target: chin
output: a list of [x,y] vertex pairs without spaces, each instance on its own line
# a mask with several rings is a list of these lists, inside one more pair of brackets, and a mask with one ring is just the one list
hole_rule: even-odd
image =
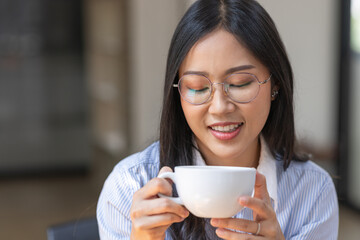
[[234,152],[224,153],[224,151],[220,152],[219,153],[219,154],[214,153],[214,154],[217,160],[218,158],[219,160],[218,162],[222,164],[220,165],[226,165],[227,162],[231,163],[230,162],[235,158],[237,158],[235,157],[240,154],[239,153],[238,151]]

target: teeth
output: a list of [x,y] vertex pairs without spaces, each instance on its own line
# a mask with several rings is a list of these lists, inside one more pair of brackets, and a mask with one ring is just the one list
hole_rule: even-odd
[[231,132],[233,131],[241,125],[244,123],[240,123],[242,124],[234,124],[223,126],[215,126],[211,127],[213,130],[223,132]]

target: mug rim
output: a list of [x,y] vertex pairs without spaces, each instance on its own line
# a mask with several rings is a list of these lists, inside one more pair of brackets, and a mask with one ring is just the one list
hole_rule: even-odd
[[206,165],[202,166],[196,165],[184,165],[180,166],[175,166],[175,170],[178,169],[186,169],[202,171],[215,171],[219,170],[234,171],[256,171],[256,168],[252,167],[246,167],[228,166],[210,166]]

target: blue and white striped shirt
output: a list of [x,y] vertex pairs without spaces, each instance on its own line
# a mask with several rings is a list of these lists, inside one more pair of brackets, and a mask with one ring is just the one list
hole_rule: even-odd
[[[261,151],[258,170],[266,176],[268,189],[277,218],[286,240],[302,239],[324,239],[328,240],[337,239],[338,229],[338,203],[335,188],[332,180],[328,173],[312,162],[291,162],[288,169],[284,172],[282,160],[274,160],[262,138]],[[132,155],[121,161],[117,164],[107,179],[99,198],[97,209],[97,216],[101,240],[116,240],[129,239],[131,230],[130,208],[132,203],[132,197],[135,192],[142,187],[151,179],[157,176],[159,171],[159,143],[156,142],[143,151]],[[252,209],[245,208],[234,217],[252,219]],[[196,164],[205,164],[198,153],[196,159]],[[211,226],[207,226],[206,231],[215,231]],[[165,240],[171,239],[168,233]],[[215,234],[210,233],[215,238]]]

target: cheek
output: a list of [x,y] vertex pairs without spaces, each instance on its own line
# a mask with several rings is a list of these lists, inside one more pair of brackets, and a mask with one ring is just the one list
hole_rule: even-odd
[[263,119],[268,117],[270,106],[267,102],[260,104],[254,102],[254,103],[247,104],[246,108],[243,108],[243,113],[245,117],[249,122],[250,119],[253,123],[258,121],[263,122],[262,118]]
[[265,124],[267,120],[269,114],[271,103],[271,96],[268,94],[262,94],[264,95],[257,97],[254,101],[244,105],[244,111],[243,113],[247,122],[255,128],[261,130]]
[[197,127],[201,122],[202,116],[203,114],[200,106],[196,106],[189,103],[183,100],[181,100],[181,105],[184,115],[189,126],[192,130],[194,132],[196,132]]
[[197,111],[195,111],[194,106],[190,105],[189,103],[184,101],[185,100],[181,100],[181,107],[184,113],[185,118],[188,124],[193,131],[193,127],[197,121]]
[[188,107],[186,102],[182,99],[181,100],[181,105],[184,115],[187,121],[188,119],[188,115],[190,114],[191,110],[192,109]]

